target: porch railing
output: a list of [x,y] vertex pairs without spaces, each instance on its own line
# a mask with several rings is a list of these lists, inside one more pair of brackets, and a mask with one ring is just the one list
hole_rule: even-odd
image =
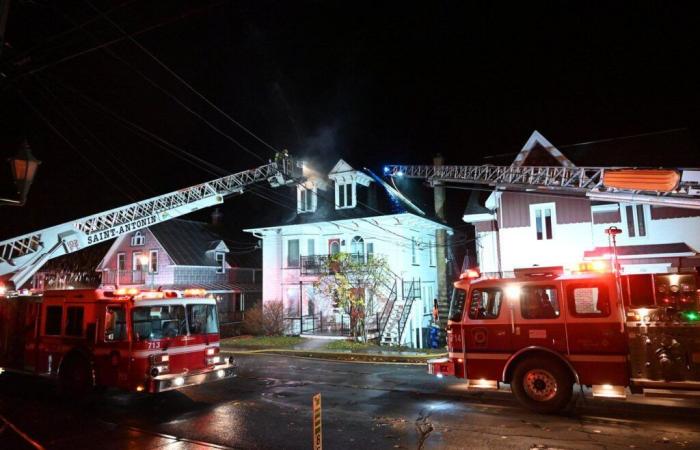
[[144,284],[147,282],[149,274],[145,271],[133,271],[120,270],[116,271],[102,271],[102,284],[126,285],[137,284]]

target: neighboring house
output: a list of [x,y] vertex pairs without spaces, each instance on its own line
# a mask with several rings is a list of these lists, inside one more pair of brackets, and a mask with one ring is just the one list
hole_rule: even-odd
[[334,308],[332,299],[325,298],[315,290],[314,283],[324,274],[318,273],[329,256],[343,251],[363,261],[378,255],[386,258],[390,269],[391,283],[363,293],[366,299],[368,328],[385,343],[402,344],[417,347],[425,347],[433,300],[437,296],[436,230],[452,232],[446,225],[425,215],[416,208],[408,212],[409,207],[382,185],[377,186],[378,179],[372,174],[357,170],[340,159],[325,177],[318,173],[296,188],[296,202],[289,205],[297,211],[289,220],[246,230],[262,240],[263,254],[263,302],[283,301],[289,334],[347,334],[349,323],[347,312]]
[[[592,201],[585,197],[540,194],[525,192],[500,191],[491,193],[482,206],[473,194],[462,219],[476,228],[478,263],[483,274],[490,277],[510,277],[516,268],[559,266],[569,267],[586,259],[610,258],[612,251],[605,230],[613,225],[623,231],[617,238],[617,251],[622,270],[625,274],[668,273],[690,270],[700,264],[696,251],[700,246],[700,210],[685,209],[629,203],[620,203]],[[572,162],[539,133],[535,131],[512,163],[517,166],[574,166]],[[585,153],[581,152],[588,166],[601,166],[609,162],[612,154],[617,157],[617,166],[635,166],[634,155],[599,149],[588,149]],[[666,152],[657,152],[667,167],[673,159],[673,147],[667,147]],[[646,166],[654,164],[647,159]],[[595,155],[602,154],[600,159]]]
[[224,239],[212,230],[212,226],[206,223],[179,219],[174,219],[117,238],[99,264],[96,270],[102,274],[102,287],[110,286],[171,289],[204,288],[210,296],[217,299],[221,323],[242,321],[244,311],[257,303],[261,295],[261,268],[251,258],[247,264],[232,257]]

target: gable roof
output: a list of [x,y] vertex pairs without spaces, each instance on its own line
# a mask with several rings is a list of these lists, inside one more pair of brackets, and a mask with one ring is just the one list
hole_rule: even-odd
[[[517,167],[526,165],[528,159],[534,156],[537,150],[542,151],[553,159],[555,162],[564,167],[574,167],[574,164],[555,147],[540,133],[535,129],[514,160],[511,165]],[[541,164],[530,164],[533,165],[543,165]]]
[[171,219],[148,228],[163,247],[170,257],[175,265],[190,266],[216,266],[214,249],[226,252],[230,251],[220,236],[212,231],[207,223],[180,219]]
[[328,175],[331,175],[350,171],[354,171],[355,169],[342,159],[340,159],[333,167],[329,172]]

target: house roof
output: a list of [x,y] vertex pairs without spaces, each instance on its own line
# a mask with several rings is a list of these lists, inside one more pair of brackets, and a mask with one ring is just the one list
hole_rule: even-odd
[[[616,248],[618,257],[623,259],[627,258],[654,257],[696,256],[696,252],[685,243],[679,242],[678,243],[656,244],[639,245],[619,246]],[[584,252],[584,259],[601,258],[608,258],[613,252],[612,247],[596,247],[595,249]]]
[[[403,213],[407,212],[418,215],[415,208],[411,207],[409,203],[415,202],[418,209],[428,212],[432,209],[425,206],[425,202],[415,201],[418,196],[413,192],[402,192],[398,195],[376,180],[376,176],[370,171],[355,169],[342,159],[330,169],[345,173],[355,171],[367,178],[368,186],[357,183],[357,205],[353,208],[336,209],[334,186],[332,180],[327,184],[328,189],[317,189],[317,211],[306,213],[288,213],[283,210],[279,217],[270,220],[270,223],[262,223],[250,229],[278,226],[294,225],[343,220],[364,218]],[[445,224],[433,215],[425,214],[424,218],[441,224]],[[296,199],[289,205],[296,210]]]
[[212,231],[208,223],[177,219],[159,223],[149,228],[173,261],[174,265],[193,266],[217,266],[214,253],[206,253],[224,240],[217,234]]

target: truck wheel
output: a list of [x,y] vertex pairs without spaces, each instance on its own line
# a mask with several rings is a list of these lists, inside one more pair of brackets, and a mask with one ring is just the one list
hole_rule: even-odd
[[82,356],[74,355],[69,357],[62,365],[59,376],[59,385],[61,393],[63,394],[81,397],[90,392],[94,385],[93,370],[88,360]]
[[535,357],[524,360],[516,366],[511,383],[511,388],[518,401],[530,410],[540,413],[547,414],[557,413],[566,407],[572,398],[573,383],[571,375],[568,370],[563,364],[549,358]]

